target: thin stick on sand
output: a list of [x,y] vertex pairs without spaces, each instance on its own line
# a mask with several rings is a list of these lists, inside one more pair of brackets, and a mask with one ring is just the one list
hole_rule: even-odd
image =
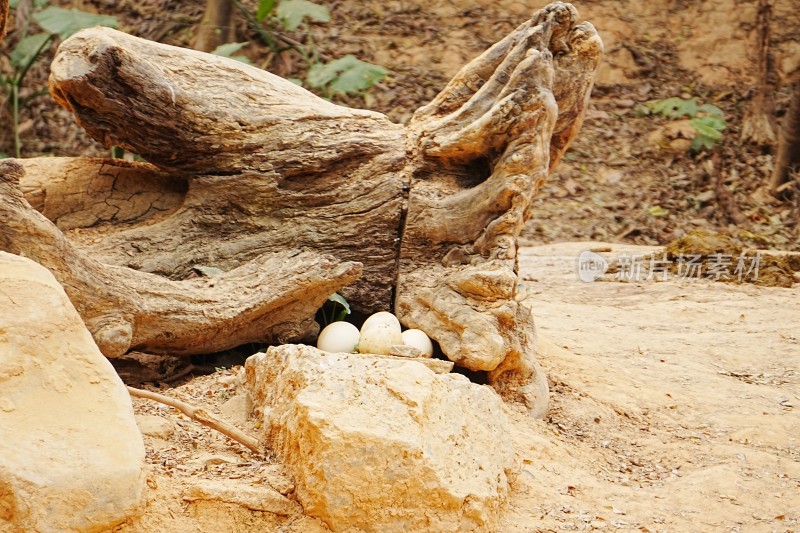
[[157,393],[128,386],[127,388],[132,396],[152,400],[167,405],[176,409],[185,415],[197,421],[202,424],[215,430],[238,442],[252,451],[260,454],[264,453],[263,449],[259,443],[258,440],[246,434],[237,428],[226,422],[216,418],[203,409],[191,405],[176,399]]

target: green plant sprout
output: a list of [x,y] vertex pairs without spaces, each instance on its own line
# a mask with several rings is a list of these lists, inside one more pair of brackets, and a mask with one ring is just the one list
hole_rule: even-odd
[[679,119],[685,117],[691,118],[689,123],[694,129],[696,133],[692,140],[690,151],[697,152],[704,148],[709,149],[713,147],[716,142],[722,138],[723,132],[728,125],[722,117],[723,113],[720,108],[711,104],[698,104],[697,98],[684,99],[675,97],[662,100],[654,100],[636,109],[641,116],[653,115],[658,114],[671,119]]
[[245,55],[235,54],[250,42],[246,41],[244,42],[236,42],[223,44],[214,49],[211,53],[223,57],[234,59],[249,65],[253,63]]
[[[80,30],[98,25],[116,27],[117,19],[112,16],[97,15],[73,9],[63,9],[59,7],[51,6],[33,14],[33,19],[44,32],[29,34],[29,23],[27,19],[22,31],[22,36],[10,54],[11,73],[0,73],[0,84],[10,103],[12,118],[12,128],[14,139],[14,153],[17,158],[21,157],[22,145],[19,132],[19,120],[20,108],[28,103],[32,99],[47,93],[47,89],[41,89],[24,98],[20,98],[20,90],[30,69],[55,38],[65,39]],[[46,0],[35,0],[34,9],[40,9],[47,4]],[[10,7],[16,8],[21,0],[11,0]]]
[[[236,6],[263,43],[269,47],[272,54],[278,54],[287,50],[294,50],[302,57],[307,67],[305,83],[301,80],[289,79],[295,83],[319,90],[327,99],[336,94],[361,94],[382,80],[389,73],[385,68],[362,61],[350,55],[324,63],[319,59],[319,52],[313,40],[313,34],[308,27],[308,21],[323,23],[330,21],[330,13],[326,7],[307,0],[260,0],[255,13],[251,13],[237,1]],[[219,55],[232,54],[241,48],[242,43],[230,43],[239,47],[213,51]],[[285,33],[303,31],[304,43],[290,37]],[[261,67],[265,68],[271,59],[269,58]],[[228,56],[238,60],[238,56]]]
[[351,309],[346,299],[337,292],[330,296],[317,313],[318,319],[322,328],[334,322],[343,321],[347,315],[351,314]]
[[370,88],[383,79],[388,74],[387,70],[382,67],[362,61],[351,55],[347,55],[339,59],[323,64],[318,62],[310,67],[307,77],[307,81],[310,87],[320,89],[326,97],[337,93],[342,94],[358,93]]

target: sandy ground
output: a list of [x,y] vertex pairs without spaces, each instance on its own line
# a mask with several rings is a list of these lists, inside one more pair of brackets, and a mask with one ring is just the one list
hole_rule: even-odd
[[[499,531],[503,533],[559,531],[787,532],[800,530],[800,307],[797,303],[800,290],[686,280],[583,283],[576,274],[577,257],[581,251],[607,246],[606,258],[652,250],[638,247],[592,243],[572,243],[522,248],[520,262],[525,300],[535,311],[540,337],[540,359],[552,383],[552,408],[547,420],[533,421],[519,407],[509,406],[517,459],[510,497]],[[274,461],[253,456],[233,442],[157,404],[136,399],[136,412],[165,419],[168,431],[160,437],[147,436],[150,490],[147,512],[141,520],[118,528],[124,533],[265,531],[305,533],[328,531],[319,521],[289,511],[281,516],[265,511],[276,504],[251,504],[267,491],[291,492],[291,481]],[[168,393],[206,407],[255,434],[254,421],[242,418],[242,398],[237,395],[236,369],[196,379]],[[190,487],[198,484],[224,496],[193,502],[184,500]]]
[[[562,531],[604,529],[614,531],[796,531],[800,525],[800,323],[799,290],[676,279],[664,282],[580,282],[576,273],[579,252],[600,246],[596,243],[572,243],[523,249],[520,272],[533,279],[525,284],[542,338],[540,358],[551,380],[553,399],[550,419],[536,424],[517,416],[515,444],[521,466],[502,531]],[[608,257],[647,250],[613,245]]]

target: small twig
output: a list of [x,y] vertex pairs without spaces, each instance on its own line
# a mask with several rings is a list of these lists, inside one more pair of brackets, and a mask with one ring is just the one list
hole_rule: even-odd
[[165,383],[171,383],[177,381],[182,378],[195,371],[196,367],[190,363],[189,365],[177,373],[159,380],[160,382]]
[[176,409],[185,415],[221,433],[238,442],[249,449],[259,454],[263,454],[263,450],[258,441],[258,440],[246,434],[237,428],[224,421],[218,419],[209,414],[206,410],[191,405],[176,399],[160,394],[153,392],[135,388],[128,386],[129,392],[132,396],[152,400],[167,405]]

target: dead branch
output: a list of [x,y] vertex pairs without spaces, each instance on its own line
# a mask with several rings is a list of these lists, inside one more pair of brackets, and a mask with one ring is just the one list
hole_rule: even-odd
[[246,434],[237,428],[228,423],[213,416],[203,409],[191,405],[182,401],[157,393],[127,386],[129,393],[135,397],[152,400],[174,408],[178,410],[185,415],[195,420],[204,425],[213,429],[238,442],[252,451],[259,454],[264,454],[264,450],[258,440]]

